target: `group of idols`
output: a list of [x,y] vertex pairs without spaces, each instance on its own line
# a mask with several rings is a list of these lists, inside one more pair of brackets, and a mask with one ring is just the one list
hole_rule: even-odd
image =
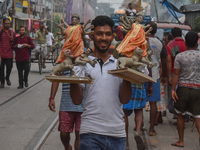
[[[83,39],[87,40],[89,44],[91,39],[84,36],[86,35],[93,34],[92,27],[93,29],[93,25],[89,25],[89,27],[86,26],[92,22],[89,19],[85,24],[81,25],[80,22],[80,18],[78,14],[73,14],[71,17],[71,25],[69,25],[61,18],[61,24],[57,26],[61,31],[56,33],[61,36],[60,40],[66,39],[64,44],[57,60],[57,65],[52,68],[51,76],[62,76],[65,70],[70,70],[71,74],[71,77],[76,77],[76,76],[72,68],[77,65],[81,65],[85,66],[88,62],[93,68],[97,62],[96,60],[91,60],[88,56],[92,54],[92,49],[88,48],[84,53],[84,46]],[[118,58],[117,65],[116,69],[127,68],[135,68],[135,66],[139,66],[151,68],[158,64],[150,62],[150,56],[152,55],[152,51],[150,50],[147,51],[147,42],[145,36],[149,34],[152,30],[151,25],[144,26],[141,24],[143,21],[143,14],[137,13],[134,19],[129,20],[126,15],[120,18],[122,27],[121,31],[126,33],[126,35],[116,49],[116,50],[120,57]],[[144,29],[146,28],[150,28],[145,32]]]

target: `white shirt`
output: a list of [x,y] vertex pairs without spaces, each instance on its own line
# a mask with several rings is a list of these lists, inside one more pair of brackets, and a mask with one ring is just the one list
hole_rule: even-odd
[[50,31],[47,36],[46,34],[47,46],[52,46],[52,42],[53,43],[52,41],[54,40],[54,37],[52,33]]
[[128,13],[129,11],[130,16],[134,16],[135,13],[136,15],[136,9],[127,9]]
[[[90,64],[86,64],[86,67],[82,70],[76,70],[76,73],[87,75],[91,75],[91,77],[95,79],[93,84],[85,84],[83,88],[84,88],[84,109],[81,120],[81,127],[80,132],[81,134],[86,133],[93,133],[97,134],[118,137],[126,137],[125,129],[124,114],[122,109],[123,105],[120,101],[119,96],[119,92],[122,81],[122,79],[107,73],[108,70],[116,69],[116,65],[117,61],[113,56],[109,56],[111,57],[101,66],[98,61],[94,68]],[[97,58],[89,56],[93,60]]]
[[157,66],[154,66],[152,69],[152,77],[156,80],[160,78],[159,72],[160,68],[160,55],[162,48],[163,45],[162,44],[156,37],[149,37],[150,50],[152,50],[153,54],[151,56],[152,63],[157,63]]

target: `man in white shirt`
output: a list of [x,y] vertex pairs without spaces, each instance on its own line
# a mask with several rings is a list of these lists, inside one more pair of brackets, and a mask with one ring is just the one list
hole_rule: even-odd
[[113,29],[114,23],[112,19],[107,16],[98,16],[92,21],[92,25],[94,25],[94,32],[90,36],[94,43],[94,49],[93,56],[88,56],[93,60],[97,60],[97,63],[94,68],[88,64],[84,67],[80,67],[76,69],[76,73],[80,73],[85,76],[90,75],[95,78],[94,83],[92,84],[86,84],[82,85],[78,84],[71,84],[70,88],[71,96],[72,100],[74,104],[80,104],[84,98],[84,110],[82,116],[80,134],[80,143],[79,150],[98,150],[102,149],[117,150],[126,150],[126,140],[125,123],[123,118],[124,114],[122,108],[123,104],[128,103],[130,99],[132,91],[130,82],[114,76],[107,73],[108,70],[116,69],[116,64],[117,60],[112,56],[108,54],[108,49],[113,39]]
[[[54,41],[54,37],[52,33],[51,32],[48,32],[47,36],[46,34],[47,46],[47,58],[49,58],[52,46]],[[48,27],[47,30],[49,31]]]
[[128,9],[126,11],[127,16],[135,16],[136,14],[136,9],[133,8],[132,3],[129,3],[128,5]]

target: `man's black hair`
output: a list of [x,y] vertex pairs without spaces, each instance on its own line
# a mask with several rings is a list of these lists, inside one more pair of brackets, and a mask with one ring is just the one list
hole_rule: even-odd
[[173,38],[170,32],[164,32],[164,36],[167,36],[169,41],[173,40]]
[[186,34],[185,38],[185,42],[187,47],[192,48],[194,48],[197,44],[199,38],[197,33],[193,31],[190,31]]
[[24,28],[26,32],[26,27],[22,26],[20,26],[19,29]]
[[7,19],[10,23],[10,19],[8,18],[4,18],[3,21],[4,24]]
[[128,6],[132,5],[132,3],[129,3]]
[[110,17],[101,15],[99,16],[98,16],[92,21],[92,25],[94,25],[94,28],[91,30],[93,30],[98,26],[102,26],[109,25],[111,28],[113,33],[114,22]]
[[[155,35],[155,34],[157,31],[157,24],[156,23],[152,21],[148,21],[145,25],[145,26],[149,24],[150,24],[151,28],[152,26],[152,31],[150,33],[151,35]],[[145,28],[145,31],[148,31],[150,27],[149,28]]]
[[174,38],[178,37],[182,37],[182,30],[180,28],[176,27],[174,27],[171,31],[171,33]]

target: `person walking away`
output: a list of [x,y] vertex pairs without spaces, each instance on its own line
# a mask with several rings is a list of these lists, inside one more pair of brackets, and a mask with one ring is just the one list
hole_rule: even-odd
[[[172,146],[180,147],[184,147],[184,114],[188,114],[194,117],[196,125],[199,135],[199,143],[200,141],[200,88],[200,74],[199,70],[200,62],[200,51],[197,50],[198,44],[197,45],[198,37],[197,33],[193,32],[194,31],[190,31],[186,34],[185,39],[187,49],[186,51],[176,55],[173,74],[172,91],[172,97],[175,103],[174,102],[174,107],[176,112],[178,116],[177,120],[177,124],[179,139],[177,142],[173,143],[172,142]],[[176,86],[178,83],[178,87],[176,91]]]
[[[43,55],[43,68],[46,68],[45,64],[47,53],[47,49],[46,42],[47,44],[46,40],[47,42],[46,37],[47,34],[48,36],[48,32],[46,28],[42,22],[40,22],[40,29],[36,31],[35,42],[35,43],[40,44],[36,46],[35,50],[36,54],[36,59],[38,54],[40,51],[40,47]],[[42,46],[43,45],[45,46]]]
[[[74,125],[75,127],[75,135],[74,150],[78,150],[80,138],[79,134],[81,121],[81,115],[83,111],[83,107],[82,106],[83,104],[78,105],[74,105],[70,96],[70,84],[68,83],[62,83],[62,94],[60,103],[59,120],[59,125],[58,129],[60,132],[60,138],[65,148],[65,150],[72,150],[72,146],[70,144],[70,133],[74,132],[73,131]],[[55,103],[54,99],[58,89],[59,85],[59,83],[55,82],[53,82],[51,86],[51,91],[49,101],[49,109],[54,112],[56,111],[55,107]],[[70,72],[69,71],[65,71],[65,75],[68,76],[69,76]]]
[[[150,136],[154,136],[158,134],[157,133],[154,128],[157,111],[157,104],[155,104],[161,100],[160,85],[160,79],[159,81],[160,75],[159,76],[160,70],[160,57],[163,45],[160,40],[156,37],[155,38],[155,34],[157,31],[157,26],[155,22],[150,21],[145,24],[145,25],[150,24],[151,28],[152,26],[152,31],[150,31],[150,33],[147,38],[149,45],[149,49],[152,51],[151,60],[153,63],[157,63],[157,66],[154,66],[150,71],[151,76],[158,82],[154,83],[149,83],[149,85],[147,91],[148,92],[147,99],[149,101],[150,107],[150,121],[149,134]],[[144,30],[146,31],[149,29],[147,28]]]
[[114,76],[107,73],[108,70],[116,69],[117,64],[117,60],[113,56],[108,54],[108,49],[113,39],[113,30],[114,22],[110,17],[106,16],[97,16],[92,22],[94,32],[90,34],[90,38],[94,41],[94,49],[93,56],[88,56],[93,60],[97,60],[97,63],[94,68],[88,64],[84,67],[80,66],[76,68],[75,73],[80,72],[81,76],[85,76],[89,75],[95,79],[93,84],[79,84],[71,83],[70,90],[71,97],[74,104],[81,104],[83,97],[84,92],[84,109],[81,120],[80,139],[80,143],[79,150],[98,150],[102,149],[117,150],[126,150],[126,137],[123,108],[122,110],[123,104],[128,103],[130,99],[132,91],[130,82]]
[[15,55],[16,64],[18,72],[19,84],[18,89],[22,89],[24,86],[25,84],[25,87],[28,87],[28,76],[30,69],[30,57],[31,51],[34,47],[34,45],[31,38],[26,36],[26,28],[23,26],[21,26],[19,30],[20,37],[16,37],[16,38],[14,42],[13,47],[15,51],[16,57]]
[[[5,79],[9,87],[11,85],[10,76],[12,70],[13,64],[13,54],[12,45],[15,38],[15,33],[14,31],[10,29],[10,20],[8,18],[4,18],[3,21],[3,28],[0,32],[0,48],[1,64],[0,69],[1,67],[1,73],[0,75],[1,79],[1,83],[0,88],[4,88],[5,84]],[[6,67],[6,77],[5,74],[5,65]]]
[[50,32],[49,31],[47,27],[48,33],[46,36],[47,42],[47,57],[49,60],[50,53],[52,50],[52,46],[54,41],[54,37],[52,33]]
[[182,30],[179,28],[176,27],[171,30],[171,33],[174,39],[168,43],[166,47],[168,56],[167,57],[167,68],[168,78],[168,82],[169,88],[168,86],[169,94],[169,101],[168,106],[169,112],[175,115],[176,115],[176,112],[174,110],[174,104],[173,100],[171,96],[171,91],[172,79],[174,68],[174,61],[176,54],[186,51],[186,48],[184,39],[182,37]]

